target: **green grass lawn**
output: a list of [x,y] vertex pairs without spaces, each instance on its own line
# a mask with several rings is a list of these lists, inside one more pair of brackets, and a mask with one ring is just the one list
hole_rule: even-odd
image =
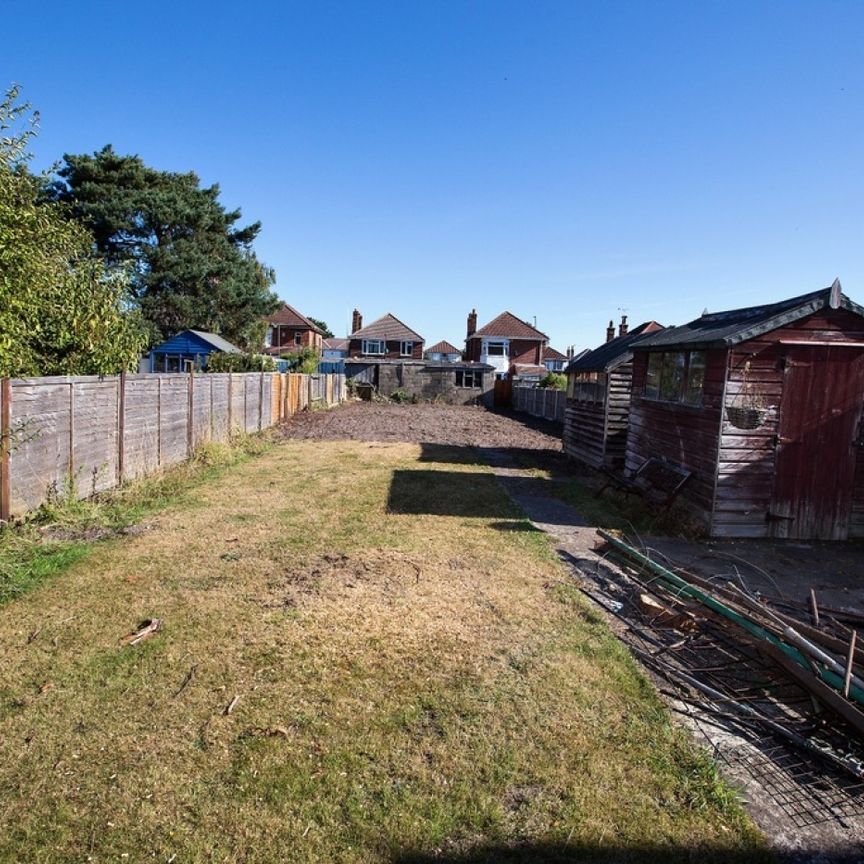
[[[15,591],[0,611],[0,861],[343,862],[437,860],[521,860],[723,860],[758,860],[764,842],[710,762],[678,729],[623,647],[570,584],[545,535],[531,530],[484,468],[441,452],[431,463],[415,445],[291,441],[211,474],[189,496],[174,488],[145,533],[96,543],[59,545],[70,557]],[[161,618],[162,631],[133,648],[122,642],[144,619]]]

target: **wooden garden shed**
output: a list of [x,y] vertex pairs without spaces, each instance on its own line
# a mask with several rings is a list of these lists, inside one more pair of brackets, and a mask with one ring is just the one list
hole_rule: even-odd
[[614,327],[610,324],[611,339],[599,347],[584,354],[568,365],[566,371],[568,382],[563,437],[563,449],[569,457],[594,467],[621,467],[624,462],[630,407],[633,356],[631,348],[632,343],[649,333],[662,329],[662,325],[652,321],[642,324],[628,332],[622,322],[623,335],[614,338]]
[[831,287],[769,305],[706,314],[688,324],[647,335],[633,345],[633,388],[626,454],[626,472],[632,476],[648,458],[662,458],[693,473],[679,497],[705,525],[712,536],[843,540],[864,535],[864,441],[861,419],[864,400],[864,310],[843,294],[837,280]]

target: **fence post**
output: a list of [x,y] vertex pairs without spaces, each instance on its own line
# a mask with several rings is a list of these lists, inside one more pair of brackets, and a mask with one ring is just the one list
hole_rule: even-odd
[[9,472],[10,468],[11,434],[10,422],[11,410],[11,383],[9,378],[3,378],[0,384],[0,521],[8,522],[10,518],[10,479]]
[[226,440],[230,440],[232,432],[232,422],[233,392],[233,379],[232,374],[230,371],[228,374],[228,413],[227,411],[228,422]]
[[126,370],[120,372],[119,378],[118,401],[118,484],[122,483],[124,479],[125,465],[125,402]]
[[74,458],[74,422],[75,418],[74,411],[74,380],[70,380],[69,413],[69,461],[68,465],[69,475],[69,488],[71,492],[74,488],[75,477]]
[[194,373],[192,368],[190,367],[187,380],[187,458],[192,456],[193,448],[194,433],[193,426],[194,388]]
[[259,387],[259,391],[258,432],[262,431],[263,427],[263,408],[264,386],[264,374],[263,369],[260,374]]
[[161,456],[161,384],[162,376],[158,374],[157,379],[157,462],[157,467],[160,467],[162,463]]

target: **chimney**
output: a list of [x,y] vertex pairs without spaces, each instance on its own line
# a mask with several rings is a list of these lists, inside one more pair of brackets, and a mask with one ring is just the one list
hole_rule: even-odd
[[571,346],[568,346],[566,352],[566,356],[568,360],[572,360],[574,353],[574,348],[571,344]]
[[628,331],[627,316],[622,314],[621,321],[619,328],[619,336],[623,336],[626,335]]
[[467,337],[471,337],[475,333],[477,329],[477,316],[476,309],[472,309],[471,313],[469,313],[467,320]]
[[352,322],[352,328],[351,332],[354,333],[358,331],[362,328],[362,316],[360,312],[355,308],[353,311]]
[[606,342],[612,341],[615,337],[615,329],[614,324],[612,320],[610,320],[606,333]]

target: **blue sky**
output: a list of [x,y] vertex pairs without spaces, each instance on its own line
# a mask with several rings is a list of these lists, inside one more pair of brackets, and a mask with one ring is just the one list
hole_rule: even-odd
[[709,310],[770,301],[822,287],[839,275],[849,296],[864,302],[864,3],[608,2],[249,2],[3,4],[2,17],[7,34],[0,57],[0,86],[16,81],[43,118],[35,150],[38,166],[110,143],[158,168],[197,172],[205,183],[219,182],[225,204],[264,224],[256,250],[277,271],[279,296],[343,334],[356,304],[367,321],[390,310],[433,342],[443,338],[462,344],[467,312],[476,306],[481,323],[506,309],[539,325],[556,347],[590,347],[603,340],[606,323],[626,309],[632,323],[650,319],[679,324]]

